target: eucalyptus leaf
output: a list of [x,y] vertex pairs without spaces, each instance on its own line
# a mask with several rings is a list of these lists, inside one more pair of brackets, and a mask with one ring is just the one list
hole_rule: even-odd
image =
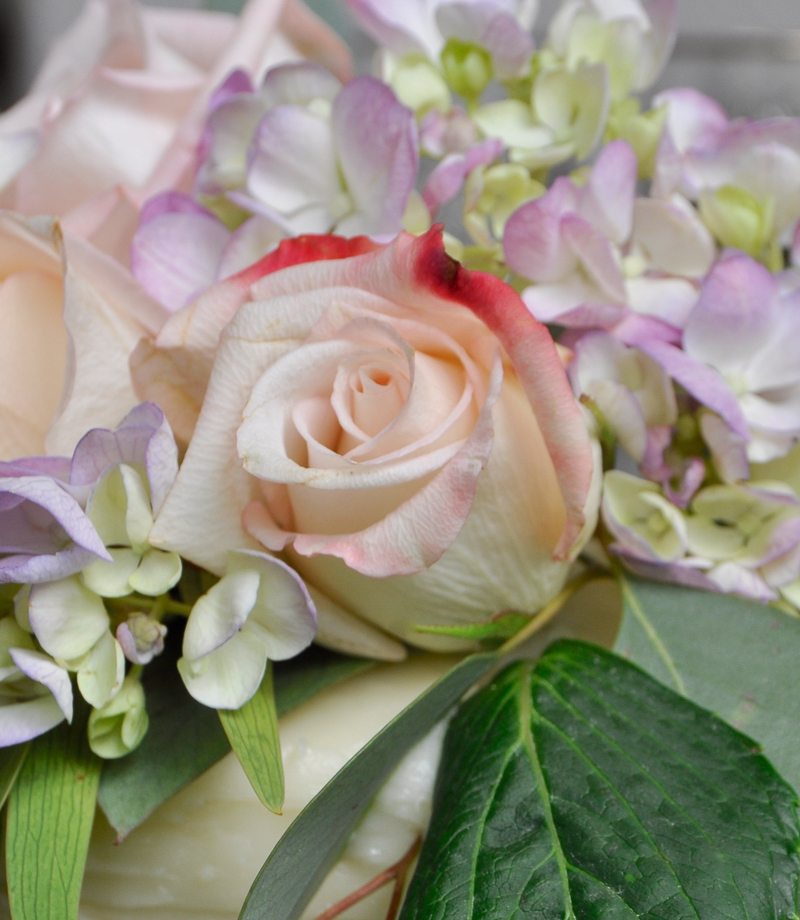
[[[126,757],[106,762],[102,774],[98,798],[101,807],[120,840],[143,822],[154,810],[228,753],[230,744],[215,711],[196,702],[187,692],[177,671],[175,662],[180,653],[181,630],[171,623],[165,652],[144,669],[143,680],[150,727],[139,747]],[[325,688],[373,666],[374,662],[348,657],[314,647],[296,658],[278,663],[273,670],[277,712],[280,716],[314,696]]]
[[458,700],[497,660],[493,654],[480,654],[467,657],[410,705],[351,759],[308,805],[288,829],[270,855],[251,888],[240,915],[240,920],[297,920],[342,851],[350,834],[376,794],[403,756],[439,721]]
[[663,683],[715,713],[762,744],[765,754],[788,781],[800,790],[800,667],[800,621],[768,606],[731,596],[629,578],[621,575],[624,603],[623,622],[613,650],[645,669]]
[[96,798],[102,761],[91,752],[86,735],[86,719],[84,713],[70,725],[64,723],[32,742],[9,796],[6,829],[6,870],[10,908],[13,920],[76,920],[83,874],[94,816]]
[[30,747],[30,742],[14,745],[0,749],[0,809],[4,805],[12,789]]
[[400,920],[527,920],[786,920],[797,915],[800,828],[794,793],[749,739],[613,654],[584,643],[563,640],[550,648],[536,665],[522,661],[505,670],[491,684],[468,699],[448,728],[437,783],[431,824]]
[[270,662],[261,685],[255,695],[238,710],[219,710],[219,717],[230,744],[260,801],[272,812],[280,814],[283,806],[285,790],[283,768],[272,674],[272,666]]

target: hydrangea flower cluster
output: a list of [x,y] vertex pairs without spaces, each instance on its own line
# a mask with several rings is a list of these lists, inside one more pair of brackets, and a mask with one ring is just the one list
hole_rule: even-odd
[[[237,708],[254,694],[270,658],[292,657],[310,642],[316,626],[313,605],[299,578],[283,563],[259,553],[242,554],[231,562],[231,569],[190,611],[168,594],[181,580],[183,565],[180,555],[150,545],[149,532],[178,472],[178,451],[169,424],[159,407],[144,402],[129,413],[115,430],[92,429],[80,441],[71,457],[30,457],[0,464],[0,525],[3,534],[0,585],[24,585],[14,589],[12,610],[0,619],[1,686],[0,746],[22,743],[73,717],[75,702],[70,674],[75,674],[78,693],[92,708],[88,721],[89,745],[103,758],[118,758],[138,746],[148,727],[144,693],[139,679],[143,667],[164,650],[165,614],[190,614],[180,669],[190,691],[202,702],[218,708]],[[225,660],[238,648],[244,649],[226,669]]]

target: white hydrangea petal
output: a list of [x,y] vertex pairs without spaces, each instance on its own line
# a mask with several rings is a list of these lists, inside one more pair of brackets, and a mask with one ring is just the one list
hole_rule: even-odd
[[56,664],[49,656],[33,650],[15,648],[10,650],[11,657],[18,668],[31,679],[41,684],[49,690],[56,702],[64,718],[71,723],[73,715],[73,695],[70,677],[66,669]]
[[67,660],[80,659],[89,652],[108,629],[109,617],[101,598],[83,585],[76,576],[56,581],[33,586],[30,594],[29,617],[34,633],[45,651],[56,659]]
[[153,525],[153,518],[149,490],[143,477],[134,468],[122,463],[119,468],[123,480],[127,501],[125,523],[130,545],[141,550],[146,546],[148,537]]
[[260,684],[266,670],[267,653],[263,639],[257,633],[244,629],[209,654],[194,660],[183,657],[177,663],[178,669],[189,693],[199,702],[210,707],[220,709],[238,709],[253,696]]
[[283,660],[297,655],[312,642],[317,628],[316,612],[309,594],[302,580],[293,569],[274,557],[262,553],[247,551],[236,551],[229,554],[228,572],[255,570],[259,576],[258,598],[245,628],[252,629],[258,627],[262,632],[269,659]]
[[39,698],[19,703],[0,705],[0,747],[5,747],[26,742],[48,731],[63,721],[65,717],[54,697],[48,694]]
[[93,491],[88,504],[87,513],[92,523],[106,546],[121,546],[129,543],[125,518],[127,501],[124,484],[118,465],[104,475],[100,480]]
[[78,687],[84,699],[96,708],[102,708],[120,691],[125,675],[125,656],[119,643],[110,632],[106,631],[80,665],[77,678]]
[[183,655],[191,661],[206,656],[226,643],[239,631],[254,607],[258,596],[260,576],[253,568],[232,573],[225,576],[196,602],[188,620],[183,641]]
[[150,548],[141,558],[139,566],[131,575],[129,579],[130,585],[133,589],[141,594],[155,597],[165,593],[177,584],[180,579],[182,571],[182,563],[179,554]]
[[91,563],[82,570],[81,577],[85,586],[90,590],[102,597],[113,598],[126,596],[132,592],[133,588],[129,581],[130,577],[135,573],[140,563],[140,555],[130,548],[123,547],[108,550],[114,561],[97,560]]

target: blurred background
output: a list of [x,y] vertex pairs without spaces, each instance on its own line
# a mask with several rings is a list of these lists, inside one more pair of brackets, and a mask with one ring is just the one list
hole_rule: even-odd
[[[673,60],[659,84],[663,86],[690,84],[720,100],[732,115],[766,116],[776,114],[800,114],[800,0],[681,0],[681,33]],[[84,0],[0,0],[0,111],[22,96],[32,81],[51,41],[68,27],[80,11]],[[357,32],[341,0],[309,0],[309,4],[352,42],[358,53],[360,69],[368,69],[370,46]],[[244,0],[144,0],[151,5],[238,11]],[[540,22],[546,22],[558,0],[541,0]]]

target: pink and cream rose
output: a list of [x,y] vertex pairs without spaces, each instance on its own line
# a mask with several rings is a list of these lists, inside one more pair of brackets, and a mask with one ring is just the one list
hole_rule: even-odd
[[114,426],[138,402],[127,367],[129,354],[143,335],[157,331],[167,315],[162,307],[146,295],[121,266],[82,239],[64,238],[58,225],[51,217],[26,218],[0,210],[0,460],[46,453],[70,454],[80,437],[91,427]]
[[[151,541],[215,572],[222,572],[229,549],[250,547],[285,553],[309,584],[351,612],[414,644],[443,648],[451,641],[415,632],[416,624],[446,625],[484,620],[506,609],[534,612],[560,588],[586,520],[596,514],[593,447],[548,330],[534,320],[512,288],[490,275],[467,271],[445,254],[437,229],[420,238],[402,234],[389,245],[327,237],[299,238],[239,276],[219,284],[170,318],[157,342],[145,348],[139,369],[159,367],[161,388],[186,386],[179,373],[169,380],[169,368],[211,366],[205,397],[181,471],[151,534]],[[318,261],[292,265],[305,245]],[[371,250],[345,258],[347,246]]]
[[298,0],[250,0],[239,18],[224,13],[146,8],[131,0],[89,0],[76,24],[55,44],[29,94],[0,117],[0,206],[26,214],[53,214],[62,217],[65,229],[87,238],[126,264],[140,204],[161,190],[191,187],[196,155],[212,94],[233,69],[242,68],[256,78],[274,64],[307,56],[331,68],[343,81],[351,75],[349,51],[328,27]]

